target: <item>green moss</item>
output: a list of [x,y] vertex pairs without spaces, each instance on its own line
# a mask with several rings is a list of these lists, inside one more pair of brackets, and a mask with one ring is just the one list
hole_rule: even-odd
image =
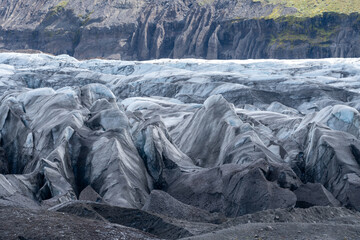
[[49,9],[51,10],[47,13],[47,14],[44,20],[45,21],[49,21],[51,19],[60,12],[62,12],[65,8],[69,2],[70,1],[62,1],[60,2],[55,6]]
[[210,5],[215,1],[213,0],[199,0],[197,1],[200,6],[209,5]]
[[282,7],[281,9],[279,6],[275,7],[270,15],[265,18],[270,18],[270,19],[274,18],[278,18],[278,17],[282,16]]
[[299,18],[292,16],[284,17],[278,18],[278,21],[283,24],[282,32],[272,34],[270,37],[270,44],[274,45],[275,43],[279,48],[285,45],[293,47],[299,44],[308,43],[312,46],[328,47],[331,42],[331,38],[336,35],[340,31],[339,26],[333,25],[324,25],[319,22],[310,22],[309,19],[301,17]]
[[50,9],[50,11],[54,13],[55,14],[56,14],[64,10],[67,5],[68,5],[69,1],[68,0],[66,1],[62,1],[60,2],[55,6]]
[[234,17],[236,18],[232,19],[231,23],[233,23],[233,24],[243,20],[245,19],[240,17]]
[[91,19],[91,14],[95,11],[91,11],[93,12],[90,12],[83,16],[83,15],[80,16],[79,14],[79,18],[81,19],[81,25],[83,25],[83,26],[87,24]]
[[52,38],[54,36],[54,32],[50,30],[45,30],[44,33],[45,37],[50,38]]
[[274,5],[276,6],[273,12],[267,17],[270,18],[278,18],[280,14],[278,12],[286,7],[291,7],[297,9],[297,13],[294,14],[294,16],[301,17],[311,17],[315,16],[320,15],[325,12],[332,12],[348,14],[356,12],[360,12],[360,0],[252,0],[256,2],[261,2],[262,4],[269,5]]
[[50,19],[54,16],[58,14],[58,13],[63,11],[67,5],[68,5],[69,1],[62,1],[60,2],[55,6],[51,8],[50,9],[49,13],[46,16],[45,21],[49,20]]

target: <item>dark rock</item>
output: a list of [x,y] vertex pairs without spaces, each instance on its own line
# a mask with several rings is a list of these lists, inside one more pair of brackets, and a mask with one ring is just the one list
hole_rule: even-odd
[[183,237],[187,237],[192,235],[189,231],[173,224],[168,220],[162,218],[156,215],[151,214],[141,210],[124,208],[112,206],[104,204],[94,203],[74,202],[72,203],[64,204],[53,208],[52,210],[59,212],[75,214],[75,215],[92,219],[100,217],[106,221],[141,230],[142,232],[147,232],[160,238],[171,239],[177,239]]
[[[29,4],[24,0],[0,2],[0,46],[3,51],[11,50],[40,51],[55,54],[67,54],[83,59],[102,57],[111,59],[140,60],[159,58],[179,58],[190,57],[214,59],[295,58],[360,57],[359,40],[359,21],[357,13],[346,15],[335,13],[325,13],[311,18],[290,16],[274,19],[265,19],[274,12],[284,15],[297,13],[296,8],[263,3],[258,1],[245,0],[240,2],[228,0],[224,1],[212,1],[204,3],[194,0],[155,1],[131,0],[124,2],[109,2],[75,1],[55,3],[43,1],[39,4]],[[97,39],[102,39],[101,43]]]
[[186,220],[192,222],[205,222],[216,223],[218,224],[225,220],[225,216],[218,214],[214,213],[210,213],[206,211],[183,203],[177,200],[167,193],[159,190],[153,190],[149,196],[142,209],[146,211],[159,214],[173,218]]
[[334,196],[320,184],[318,183],[308,183],[304,185],[302,185],[294,191],[295,194],[297,198],[296,207],[306,208],[314,206],[331,206],[336,207],[340,206],[340,202],[334,198]]
[[139,239],[143,240],[158,239],[156,236],[144,232],[137,229],[114,224],[98,219],[88,219],[69,214],[58,212],[42,210],[36,210],[0,205],[0,219],[5,222],[0,226],[1,238],[6,239],[63,239],[67,238],[84,240],[89,239],[113,239],[121,236],[126,239],[135,240]]
[[359,201],[360,197],[359,193],[360,183],[360,178],[358,174],[353,173],[349,173],[344,176],[343,179],[345,182],[344,187],[340,192],[338,198],[342,203],[344,206],[360,211],[360,205]]
[[79,196],[79,200],[90,201],[97,202],[101,202],[102,200],[101,196],[89,185],[84,189],[81,192]]
[[[233,217],[266,209],[279,208],[283,208],[295,206],[297,196],[288,189],[282,188],[275,182],[269,181],[266,177],[266,170],[270,167],[276,168],[276,165],[273,166],[265,161],[258,161],[247,166],[243,166],[232,164],[228,164],[213,168],[191,173],[184,173],[169,186],[168,191],[170,195],[184,203],[213,212],[221,212],[229,217]],[[292,175],[296,178],[295,174]]]

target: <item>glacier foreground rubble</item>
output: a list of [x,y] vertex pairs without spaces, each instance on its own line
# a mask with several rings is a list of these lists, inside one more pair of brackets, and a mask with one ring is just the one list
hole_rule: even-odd
[[[239,222],[243,215],[256,217],[261,212],[267,217],[273,214],[276,221],[282,221],[278,215],[293,214],[299,223],[308,223],[314,217],[326,227],[333,211],[341,212],[338,221],[348,229],[348,236],[359,234],[360,208],[360,59],[211,61],[197,60],[160,60],[144,62],[128,62],[101,60],[78,61],[68,56],[31,55],[10,53],[2,53],[0,60],[0,205],[15,208],[22,207],[41,215],[48,209],[139,229],[161,238],[179,238],[215,232],[214,237],[231,238],[232,230],[225,230],[233,225],[242,230]],[[351,216],[351,221],[341,220],[346,216]],[[332,232],[334,239],[339,239],[337,233]],[[143,238],[152,237],[144,233]],[[315,207],[308,210],[297,209]]]

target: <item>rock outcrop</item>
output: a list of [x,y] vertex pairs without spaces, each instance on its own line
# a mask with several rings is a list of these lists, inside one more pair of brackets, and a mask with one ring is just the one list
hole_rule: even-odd
[[[266,209],[294,207],[296,202],[296,195],[289,189],[297,187],[281,178],[286,178],[283,171],[278,177],[273,172],[274,169],[278,170],[278,166],[269,164],[260,160],[245,167],[234,164],[226,164],[219,167],[208,169],[193,173],[182,174],[169,186],[168,193],[175,198],[187,204],[202,208],[212,212],[222,212],[229,217],[234,217]],[[290,181],[296,180],[296,175],[289,170],[292,175]]]
[[297,201],[296,206],[299,207],[307,208],[313,206],[340,206],[340,202],[334,198],[330,192],[324,188],[321,184],[318,183],[314,184],[312,183],[308,183],[301,186],[293,192],[295,193],[297,197]]
[[225,221],[225,216],[221,214],[215,213],[211,213],[199,208],[189,205],[185,204],[174,198],[166,192],[158,190],[153,190],[150,195],[143,207],[142,210],[170,217],[175,219],[179,219],[186,220],[192,222],[201,222],[220,223]]
[[178,239],[184,237],[188,237],[193,235],[185,228],[172,223],[171,220],[137,209],[123,208],[104,204],[85,202],[70,202],[72,203],[63,204],[51,209],[51,211],[74,214],[86,218],[100,220],[129,227],[154,235],[161,239]]

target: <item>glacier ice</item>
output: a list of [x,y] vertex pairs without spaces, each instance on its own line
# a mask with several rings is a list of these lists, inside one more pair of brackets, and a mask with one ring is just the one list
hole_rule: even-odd
[[321,204],[305,195],[314,188],[326,204],[339,205],[360,210],[360,196],[356,191],[360,186],[360,114],[359,59],[283,60],[223,60],[169,59],[145,61],[114,61],[97,59],[81,61],[65,55],[53,56],[39,54],[0,53],[0,194],[1,202],[35,208],[47,208],[62,203],[79,199],[82,191],[89,189],[105,203],[130,208],[149,208],[169,194],[172,203],[188,211],[199,211],[200,215],[209,217],[209,210],[233,217],[266,209],[291,207],[303,204]]

